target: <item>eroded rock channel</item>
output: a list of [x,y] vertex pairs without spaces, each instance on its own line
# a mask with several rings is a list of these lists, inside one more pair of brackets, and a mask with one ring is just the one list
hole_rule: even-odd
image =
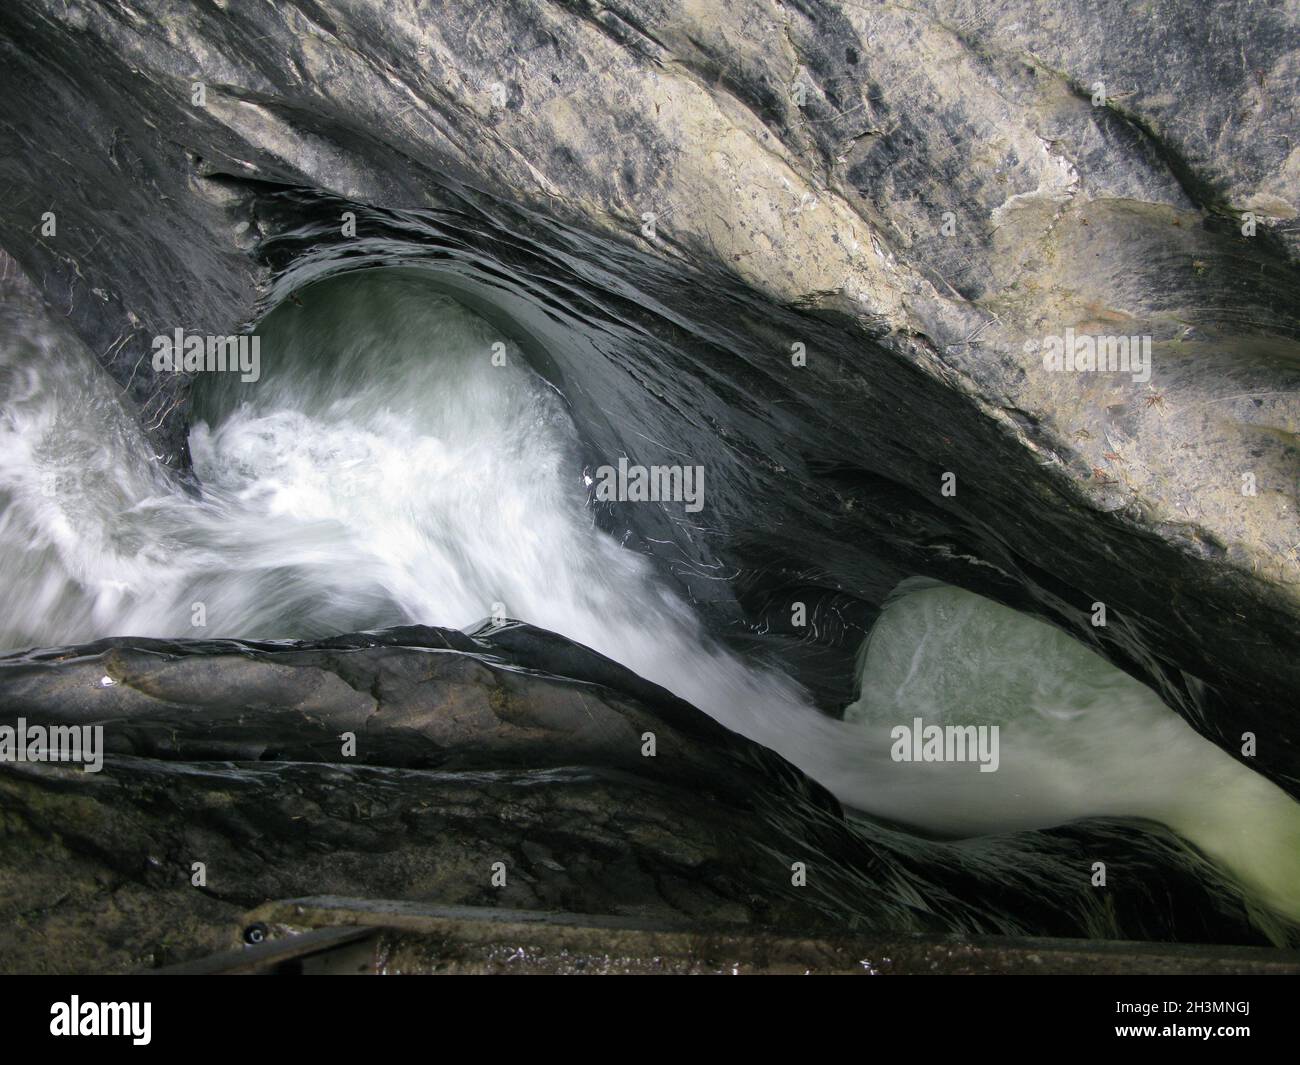
[[[722,4],[705,17],[688,5],[469,5],[289,4],[192,10],[57,2],[0,12],[5,85],[0,346],[1,725],[20,728],[102,728],[102,769],[2,758],[4,968],[123,971],[185,961],[225,946],[240,915],[275,900],[324,895],[832,932],[961,933],[1287,946],[1300,916],[1297,436],[1300,430],[1294,135],[1297,25],[1286,8],[1154,4],[1149,19],[1098,5],[913,6]],[[1144,353],[1145,364],[1064,371],[1043,356],[1061,337]],[[1253,42],[1248,66],[1221,60],[1236,39]]]

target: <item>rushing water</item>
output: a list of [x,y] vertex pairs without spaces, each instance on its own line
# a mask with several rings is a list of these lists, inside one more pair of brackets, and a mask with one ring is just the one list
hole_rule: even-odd
[[[713,645],[688,606],[659,583],[649,563],[594,527],[575,431],[563,401],[507,342],[502,366],[494,329],[409,272],[371,271],[311,286],[261,324],[261,380],[245,385],[234,375],[204,375],[190,441],[201,493],[186,492],[159,464],[110,381],[81,346],[10,320],[0,364],[0,576],[8,608],[0,619],[0,648],[83,642],[108,635],[304,638],[412,622],[462,628],[496,612],[565,634],[669,688],[733,729],[776,749],[855,808],[939,834],[958,836],[1048,826],[1091,815],[1139,816],[1165,822],[1228,869],[1254,902],[1300,919],[1300,804],[1199,736],[1146,688],[1048,625],[956,588],[906,585],[887,607],[862,653],[862,695],[840,722],[820,714],[790,679],[755,667]],[[999,725],[998,771],[966,763],[900,763],[891,759],[891,729],[919,718],[927,724]]]

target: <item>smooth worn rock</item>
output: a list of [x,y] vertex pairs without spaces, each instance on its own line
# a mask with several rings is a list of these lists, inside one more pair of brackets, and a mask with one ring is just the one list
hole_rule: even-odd
[[[188,380],[150,371],[149,338],[178,329],[228,334],[311,278],[374,262],[413,264],[511,327],[566,396],[594,461],[624,454],[648,466],[682,453],[709,470],[708,522],[609,506],[601,522],[656,558],[735,646],[780,656],[833,713],[852,698],[852,655],[883,599],[900,578],[919,573],[971,588],[1056,622],[1156,688],[1195,728],[1237,756],[1245,731],[1259,738],[1253,765],[1296,795],[1300,787],[1296,440],[1300,429],[1296,211],[1297,12],[1282,4],[976,2],[631,4],[328,2],[220,5],[183,11],[153,0],[104,5],[36,0],[1,11],[4,212],[0,244],[133,399],[164,460],[185,471]],[[1151,377],[1049,372],[1041,345],[1067,332],[1151,337]],[[815,638],[790,628],[790,603],[809,603]],[[58,213],[58,238],[39,236],[43,211]],[[1090,625],[1093,603],[1108,605],[1109,626]],[[345,210],[358,216],[356,237],[340,233]]]
[[[1057,935],[1261,944],[1267,941],[1219,874],[1165,829],[1138,822],[1093,820],[1057,829],[954,842],[928,841],[867,819],[846,819],[835,800],[785,761],[599,655],[545,632],[511,623],[475,633],[415,627],[300,644],[116,639],[0,659],[0,724],[102,726],[106,756],[98,773],[70,764],[0,762],[0,967],[7,971],[126,971],[182,962],[228,947],[243,913],[277,900],[319,895],[635,917],[794,929]],[[1090,883],[1092,861],[1106,862],[1112,886],[1100,891]]]

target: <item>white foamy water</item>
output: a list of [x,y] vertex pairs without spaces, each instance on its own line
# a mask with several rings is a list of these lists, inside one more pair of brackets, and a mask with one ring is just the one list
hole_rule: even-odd
[[[1140,816],[1166,823],[1229,869],[1254,900],[1300,919],[1300,804],[1196,734],[1153,693],[1051,627],[958,589],[916,586],[888,606],[863,656],[863,694],[842,723],[819,714],[790,679],[755,667],[709,643],[688,606],[660,585],[649,563],[594,528],[571,421],[560,398],[507,346],[507,366],[492,365],[493,329],[407,272],[368,272],[308,289],[262,324],[262,381],[205,380],[190,441],[202,494],[187,494],[164,472],[117,398],[119,391],[80,344],[8,322],[0,355],[0,578],[6,595],[0,646],[12,648],[80,642],[112,635],[299,639],[411,622],[464,628],[496,612],[562,633],[677,693],[729,727],[780,752],[857,809],[935,832],[960,836],[1042,827],[1092,815]],[[894,763],[889,730],[918,716],[929,723],[999,724],[998,772],[980,773],[976,764]]]

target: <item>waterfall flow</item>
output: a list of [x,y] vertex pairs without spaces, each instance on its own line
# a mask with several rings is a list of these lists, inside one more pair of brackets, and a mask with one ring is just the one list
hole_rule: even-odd
[[[190,491],[159,463],[112,382],[80,344],[12,322],[0,361],[0,572],[9,606],[0,619],[0,646],[10,649],[90,641],[109,635],[299,639],[411,623],[464,627],[496,612],[561,633],[675,692],[730,728],[780,752],[856,810],[953,838],[1049,826],[1088,816],[1138,816],[1167,824],[1221,865],[1253,902],[1300,919],[1300,803],[1198,735],[1151,691],[1053,627],[966,591],[919,581],[900,586],[860,653],[861,695],[840,721],[821,714],[792,679],[739,658],[710,640],[691,608],[659,580],[651,563],[595,527],[574,426],[562,398],[508,342],[503,366],[491,357],[500,336],[490,325],[409,272],[379,270],[344,276],[309,287],[261,323],[261,379],[244,383],[236,372],[201,374],[189,443],[200,490]],[[897,729],[915,724],[998,729],[996,769],[984,772],[976,761],[899,761]]]

